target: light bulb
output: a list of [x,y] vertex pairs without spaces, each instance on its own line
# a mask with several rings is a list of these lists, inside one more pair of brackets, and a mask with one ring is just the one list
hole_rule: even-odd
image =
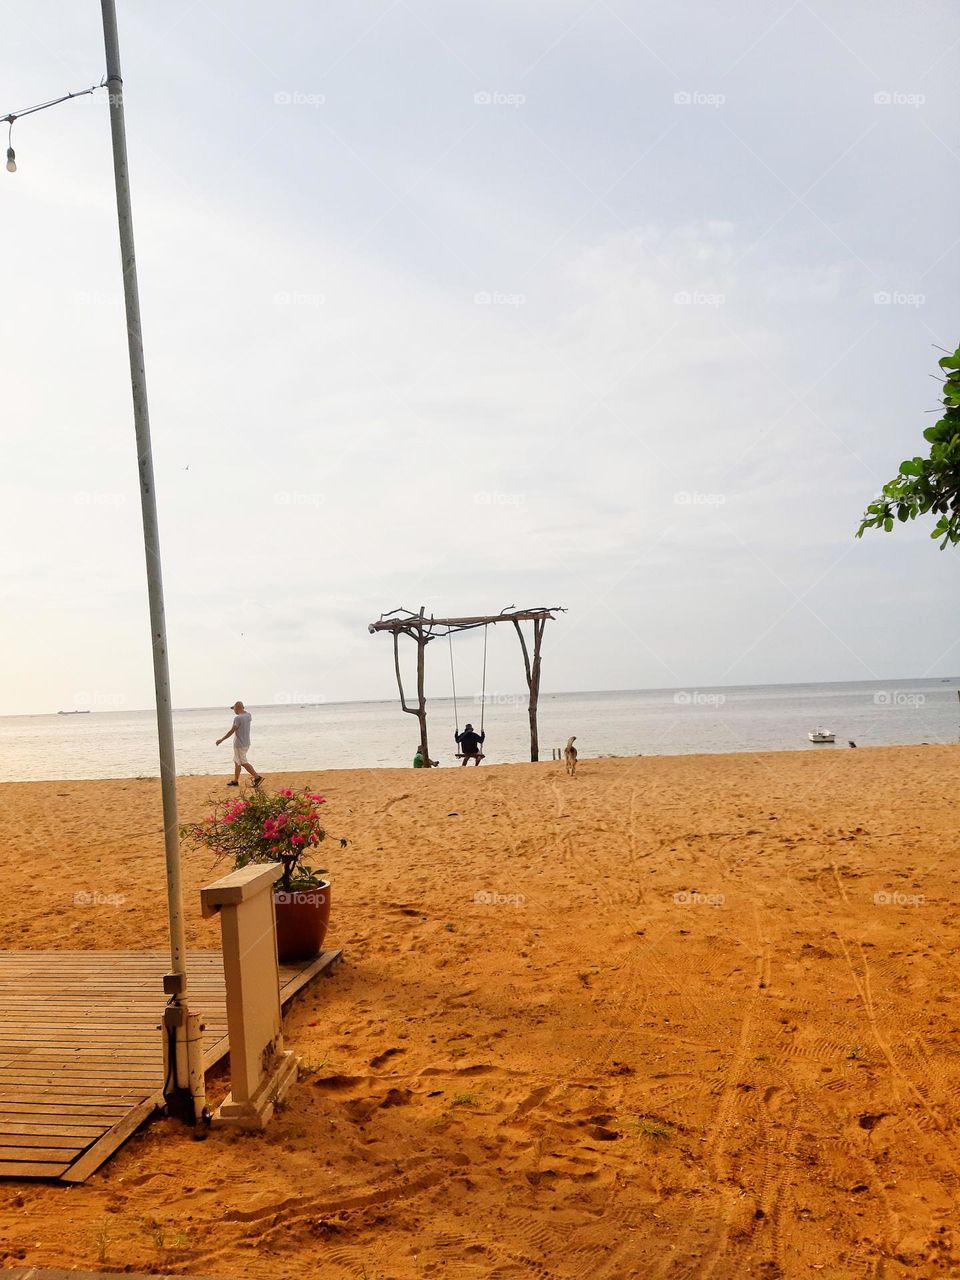
[[12,147],[8,147],[7,151],[6,168],[8,172],[13,173],[17,172],[17,167],[14,150]]

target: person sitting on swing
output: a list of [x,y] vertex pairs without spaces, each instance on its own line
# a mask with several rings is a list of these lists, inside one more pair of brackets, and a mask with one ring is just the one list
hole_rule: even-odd
[[485,739],[485,732],[477,733],[473,728],[472,724],[468,723],[462,733],[455,733],[455,740],[461,749],[462,759],[462,765],[466,766],[471,759],[477,767],[484,756],[480,749]]

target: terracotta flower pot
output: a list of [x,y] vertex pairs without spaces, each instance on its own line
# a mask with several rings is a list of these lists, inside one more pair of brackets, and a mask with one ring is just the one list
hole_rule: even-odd
[[330,910],[330,881],[323,880],[317,888],[288,891],[275,890],[274,895],[277,933],[278,959],[281,964],[313,959],[320,953],[328,926]]

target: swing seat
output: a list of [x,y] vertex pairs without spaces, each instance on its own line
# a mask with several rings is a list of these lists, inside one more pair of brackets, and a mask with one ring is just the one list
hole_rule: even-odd
[[478,758],[481,760],[485,758],[483,751],[475,754],[460,753],[458,752],[455,756],[456,759],[473,759]]

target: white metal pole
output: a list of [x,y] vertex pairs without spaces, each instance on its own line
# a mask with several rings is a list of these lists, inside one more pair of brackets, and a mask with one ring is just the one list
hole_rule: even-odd
[[172,981],[167,985],[175,1006],[182,1006],[182,1012],[175,1020],[179,1053],[178,1087],[189,1087],[189,1063],[183,1059],[200,1053],[200,1046],[187,1036],[187,979],[173,725],[156,496],[150,430],[127,156],[119,46],[115,0],[101,0],[118,216],[135,429],[137,445],[153,657],[165,847]]

